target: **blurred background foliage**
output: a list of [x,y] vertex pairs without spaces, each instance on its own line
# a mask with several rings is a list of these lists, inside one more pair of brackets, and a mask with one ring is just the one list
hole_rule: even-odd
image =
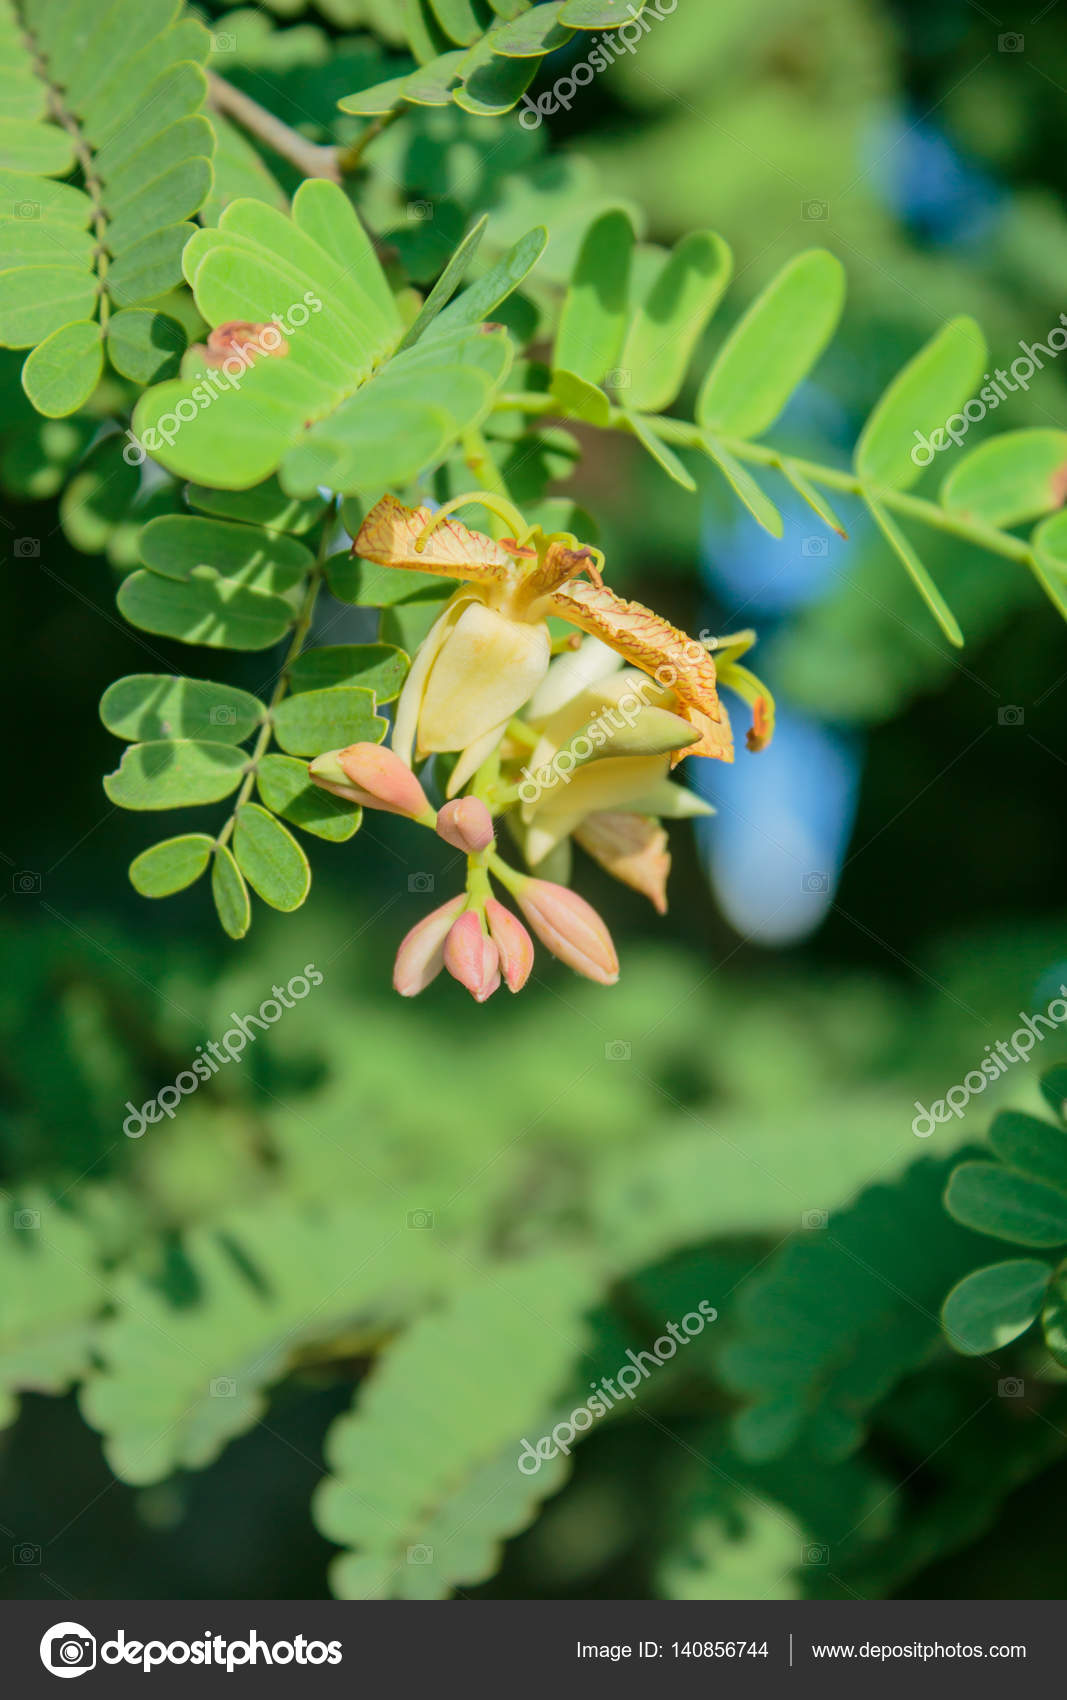
[[[308,1515],[328,1428],[356,1399],[383,1335],[337,1323],[294,1341],[301,1257],[271,1259],[316,1224],[351,1251],[351,1222],[372,1221],[413,1261],[421,1304],[441,1303],[470,1271],[572,1252],[599,1270],[598,1306],[559,1409],[705,1296],[720,1319],[640,1396],[598,1425],[534,1505],[489,1532],[521,1531],[463,1592],[526,1597],[1062,1596],[1065,1572],[1055,1532],[1067,1500],[1067,1403],[1062,1374],[1029,1339],[988,1361],[957,1358],[938,1334],[940,1300],[990,1243],[952,1224],[939,1202],[951,1157],[980,1144],[992,1106],[1037,1108],[1036,1063],[1018,1066],[929,1141],[917,1142],[910,1122],[1067,979],[1061,844],[1067,651],[1063,629],[1022,571],[943,538],[927,557],[968,635],[962,657],[950,653],[882,545],[859,523],[844,542],[795,510],[775,543],[711,485],[686,498],[627,440],[585,433],[578,475],[560,488],[597,516],[615,582],[695,631],[753,624],[781,712],[775,746],[705,781],[719,813],[697,835],[676,831],[670,914],[662,924],[587,865],[581,882],[622,941],[623,980],[607,994],[543,965],[520,1000],[478,1010],[450,983],[408,1007],[386,990],[395,943],[450,876],[399,823],[371,822],[352,845],[320,845],[313,899],[296,917],[266,918],[241,950],[221,940],[195,891],[156,909],[130,891],[124,868],[145,842],[142,822],[109,808],[99,786],[116,753],[95,712],[110,680],[145,666],[142,644],[113,611],[137,526],[172,497],[116,487],[89,468],[59,497],[93,420],[38,421],[8,382],[0,422],[6,524],[8,820],[4,849],[0,1159],[10,1224],[38,1211],[54,1252],[27,1283],[35,1231],[5,1223],[0,1387],[34,1387],[1,1437],[0,1573],[10,1595],[296,1597],[325,1594],[332,1547]],[[836,345],[792,405],[781,434],[798,453],[834,459],[891,373],[945,317],[975,312],[1001,364],[1067,311],[1062,129],[1067,50],[1058,18],[995,22],[978,8],[865,0],[756,0],[741,10],[682,1],[616,66],[540,132],[451,110],[407,114],[369,149],[360,203],[417,284],[430,280],[477,209],[499,248],[544,216],[553,242],[516,311],[544,321],[593,208],[625,203],[654,244],[708,223],[739,256],[726,314],[737,314],[790,253],[816,242],[836,250],[849,271],[849,307]],[[116,1292],[136,1319],[162,1297],[176,1315],[209,1302],[193,1252],[213,1236],[278,1308],[262,1403],[203,1448],[178,1400],[173,1455],[153,1480],[116,1479],[126,1441],[89,1393],[87,1427],[69,1383],[102,1359],[135,1407],[151,1377],[96,1320]],[[392,73],[385,6],[272,4],[211,15],[218,70],[313,139],[349,142],[363,129],[335,101]],[[310,961],[326,982],[164,1123],[129,1141],[125,1115]],[[296,178],[234,133],[219,144],[231,191],[282,195]],[[1064,374],[1050,369],[995,425],[1064,424]],[[429,1451],[455,1392],[421,1385],[411,1415]],[[230,658],[226,677],[254,689],[263,663]],[[403,1591],[444,1587],[430,1562]],[[163,640],[152,646],[180,670],[189,656]],[[1065,1055],[1051,1036],[1040,1065]]]

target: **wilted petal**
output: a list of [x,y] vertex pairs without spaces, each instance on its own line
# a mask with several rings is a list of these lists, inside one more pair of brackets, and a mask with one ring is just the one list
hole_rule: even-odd
[[603,812],[591,814],[575,832],[576,839],[612,876],[648,897],[659,914],[667,913],[666,885],[671,863],[667,834],[657,819],[636,814]]
[[486,915],[491,937],[498,950],[500,965],[509,988],[514,994],[525,985],[534,964],[534,948],[529,933],[519,920],[495,898],[489,898],[486,903]]
[[444,945],[454,921],[465,905],[466,897],[461,894],[431,913],[410,930],[400,945],[395,962],[393,980],[394,987],[402,996],[411,997],[423,991],[437,976],[444,965]]
[[392,495],[385,495],[368,513],[354,541],[353,553],[379,564],[471,582],[506,585],[515,573],[511,556],[492,538],[471,530],[451,517],[441,522],[428,536],[421,551],[415,547],[434,517],[430,507],[409,508]]

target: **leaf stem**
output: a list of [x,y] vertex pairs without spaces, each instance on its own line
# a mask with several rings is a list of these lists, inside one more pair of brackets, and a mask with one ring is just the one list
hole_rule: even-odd
[[110,314],[110,299],[107,287],[109,256],[106,245],[107,225],[102,181],[97,174],[92,150],[84,135],[77,117],[64,104],[59,90],[52,80],[48,61],[31,30],[23,25],[23,40],[33,60],[35,72],[46,87],[49,115],[69,135],[93,210],[93,231],[96,241],[93,257],[99,303],[99,317],[101,336],[106,335]]
[[216,850],[226,845],[234,830],[237,815],[250,796],[256,781],[259,765],[270,746],[274,728],[274,714],[289,688],[291,666],[301,652],[311,624],[317,599],[323,583],[329,543],[340,505],[340,498],[334,498],[324,515],[316,561],[308,573],[300,608],[294,621],[293,634],[249,759],[232,811],[215,841]]
[[[945,509],[932,500],[903,491],[868,484],[855,472],[786,454],[770,445],[724,435],[716,438],[736,459],[774,468],[789,476],[786,465],[812,484],[856,496],[866,502],[871,500],[921,523],[1034,569],[1036,559],[1028,543],[996,527],[987,526]],[[553,414],[561,418],[570,417],[557,399],[547,392],[509,393],[500,393],[494,406],[497,411],[520,411],[535,415]],[[657,416],[649,420],[657,436],[669,443],[706,452],[702,428],[694,423],[665,416]],[[609,428],[625,428],[623,410],[613,409]]]
[[253,99],[212,71],[207,71],[209,101],[216,110],[229,117],[298,169],[304,176],[324,178],[339,185],[342,180],[342,150],[332,145],[319,145],[308,140]]

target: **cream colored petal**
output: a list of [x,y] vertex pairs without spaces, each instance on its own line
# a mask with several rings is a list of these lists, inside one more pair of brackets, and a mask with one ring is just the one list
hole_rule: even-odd
[[461,755],[449,780],[446,794],[449,799],[454,798],[491,753],[502,738],[509,716],[490,729],[466,748]]
[[392,750],[412,767],[420,708],[427,679],[434,662],[450,630],[456,622],[462,609],[470,599],[469,595],[459,594],[449,602],[417,650],[397,704],[391,741]]
[[514,714],[540,685],[549,664],[551,645],[547,625],[518,624],[477,601],[467,604],[439,650],[426,683],[419,719],[418,747],[429,752],[463,750]]
[[525,717],[535,723],[545,720],[585,688],[616,672],[622,665],[621,657],[599,639],[586,636],[577,650],[568,650],[554,659],[543,683],[530,702]]

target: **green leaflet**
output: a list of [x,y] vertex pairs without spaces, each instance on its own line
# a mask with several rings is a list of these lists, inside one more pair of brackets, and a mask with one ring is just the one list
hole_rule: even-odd
[[247,762],[246,752],[226,744],[185,739],[164,739],[133,745],[124,752],[119,769],[104,778],[104,789],[111,802],[131,810],[157,810],[217,802],[237,789]]
[[855,448],[855,467],[859,476],[874,485],[904,490],[916,482],[928,462],[913,459],[913,451],[922,454],[924,439],[935,437],[979,387],[988,352],[981,329],[972,318],[962,316],[950,322],[918,352],[890,384],[867,419]]
[[231,744],[243,743],[262,720],[266,709],[256,697],[231,685],[160,674],[141,674],[124,677],[111,685],[101,699],[100,714],[104,725],[115,735],[130,741],[180,738]]
[[[5,0],[0,25],[6,46],[5,63],[25,93],[18,116],[0,112],[0,166],[12,194],[0,193],[0,241],[30,206],[42,234],[26,240],[17,233],[0,278],[0,342],[33,349],[23,369],[23,385],[33,405],[49,417],[75,412],[93,391],[101,374],[104,332],[96,321],[101,294],[116,314],[170,288],[180,277],[180,250],[212,185],[213,130],[199,112],[207,87],[199,64],[208,51],[207,31],[189,18],[178,19],[178,0],[113,0],[104,19],[91,10],[76,18],[70,9],[23,0],[22,17],[28,36],[13,28],[17,15]],[[163,361],[150,359],[153,332],[129,326],[115,333],[116,368],[141,381],[158,374]],[[86,192],[49,179],[66,174],[85,157],[89,161]],[[87,247],[80,234],[92,227],[94,242]]]
[[155,899],[168,896],[188,887],[204,873],[210,860],[214,841],[206,834],[187,834],[159,842],[140,854],[130,865],[129,876],[134,887],[141,896]]
[[276,754],[268,754],[260,761],[257,772],[257,788],[262,801],[269,810],[316,837],[335,842],[344,841],[353,836],[361,824],[362,810],[310,781],[306,762]]
[[839,260],[824,250],[811,250],[795,257],[753,302],[718,353],[704,381],[697,404],[696,422],[721,434],[749,438],[761,435],[778,417],[794,391],[815,364],[836,330],[844,302],[845,274]]
[[1011,527],[1036,518],[1062,505],[1067,491],[1067,432],[1045,428],[1031,428],[1004,433],[979,445],[956,463],[941,486],[940,499],[944,507],[969,519],[1000,528]]
[[289,669],[290,690],[294,693],[339,686],[355,686],[373,693],[376,704],[393,701],[400,692],[410,664],[408,656],[399,648],[387,644],[325,646],[305,651]]
[[381,742],[388,728],[388,721],[375,715],[375,698],[372,690],[347,686],[327,688],[309,688],[287,697],[276,709],[274,719],[275,736],[280,747],[289,754],[311,758],[331,749],[362,741]]
[[[540,1436],[554,1397],[562,1392],[584,1347],[587,1332],[581,1318],[596,1292],[589,1271],[565,1256],[544,1256],[496,1268],[491,1277],[475,1274],[441,1312],[421,1318],[403,1335],[358,1397],[353,1411],[333,1424],[325,1444],[331,1474],[316,1491],[312,1509],[321,1532],[351,1550],[334,1564],[334,1589],[341,1598],[442,1597],[454,1583],[473,1583],[492,1573],[494,1542],[529,1519],[536,1500],[559,1481],[553,1472],[525,1478],[516,1466],[522,1438]],[[434,1387],[436,1446],[426,1448],[421,1392]],[[417,1567],[404,1562],[411,1546],[425,1547],[430,1557]]]
[[1007,1345],[1032,1325],[1042,1308],[1052,1272],[1048,1264],[1033,1259],[1018,1259],[989,1266],[965,1276],[948,1294],[942,1310],[942,1322],[951,1345],[965,1355],[982,1355],[994,1352]]
[[1042,1248],[1067,1244],[1067,1193],[996,1163],[977,1161],[962,1164],[953,1173],[945,1195],[946,1206],[954,1218],[979,1232],[1027,1246]]
[[213,901],[223,929],[232,939],[238,940],[246,936],[251,920],[251,907],[246,884],[229,846],[219,845],[216,850],[213,862],[211,885]]
[[176,581],[148,571],[135,571],[120,587],[117,598],[118,609],[132,624],[150,632],[180,639],[186,643],[241,650],[257,650],[270,647],[283,637],[293,621],[293,609],[283,599],[215,577],[193,577],[186,581]]
[[598,385],[618,364],[627,322],[634,233],[628,213],[620,209],[610,209],[593,222],[586,233],[567,288],[554,349],[554,368],[571,373],[592,385]]
[[290,536],[271,533],[259,527],[187,515],[171,515],[155,520],[145,527],[141,537],[141,559],[155,573],[174,580],[187,581],[206,570],[225,576],[230,583],[282,595],[298,586],[314,560],[305,546]]
[[234,855],[241,872],[258,895],[273,908],[286,912],[295,910],[305,901],[310,885],[310,869],[305,854],[287,829],[267,810],[254,803],[245,803],[237,810],[233,841]]
[[170,377],[176,371],[186,344],[186,338],[180,324],[163,313],[147,309],[123,309],[110,319],[107,336],[107,351],[112,364],[118,371],[138,384],[145,385]]
[[275,478],[271,478],[246,490],[219,490],[203,486],[189,485],[185,493],[189,505],[212,516],[262,526],[271,531],[279,531],[302,535],[323,515],[324,503],[320,496],[304,499],[293,498],[285,493]]
[[81,320],[69,323],[54,331],[30,353],[22,369],[22,384],[27,395],[39,413],[52,418],[66,416],[76,411],[90,396],[98,383],[103,365],[103,345],[99,325],[92,321]]
[[694,232],[682,239],[665,262],[637,310],[623,347],[619,363],[628,376],[627,405],[636,411],[651,412],[666,408],[678,393],[697,342],[728,284],[732,268],[732,255],[723,240],[710,232]]

